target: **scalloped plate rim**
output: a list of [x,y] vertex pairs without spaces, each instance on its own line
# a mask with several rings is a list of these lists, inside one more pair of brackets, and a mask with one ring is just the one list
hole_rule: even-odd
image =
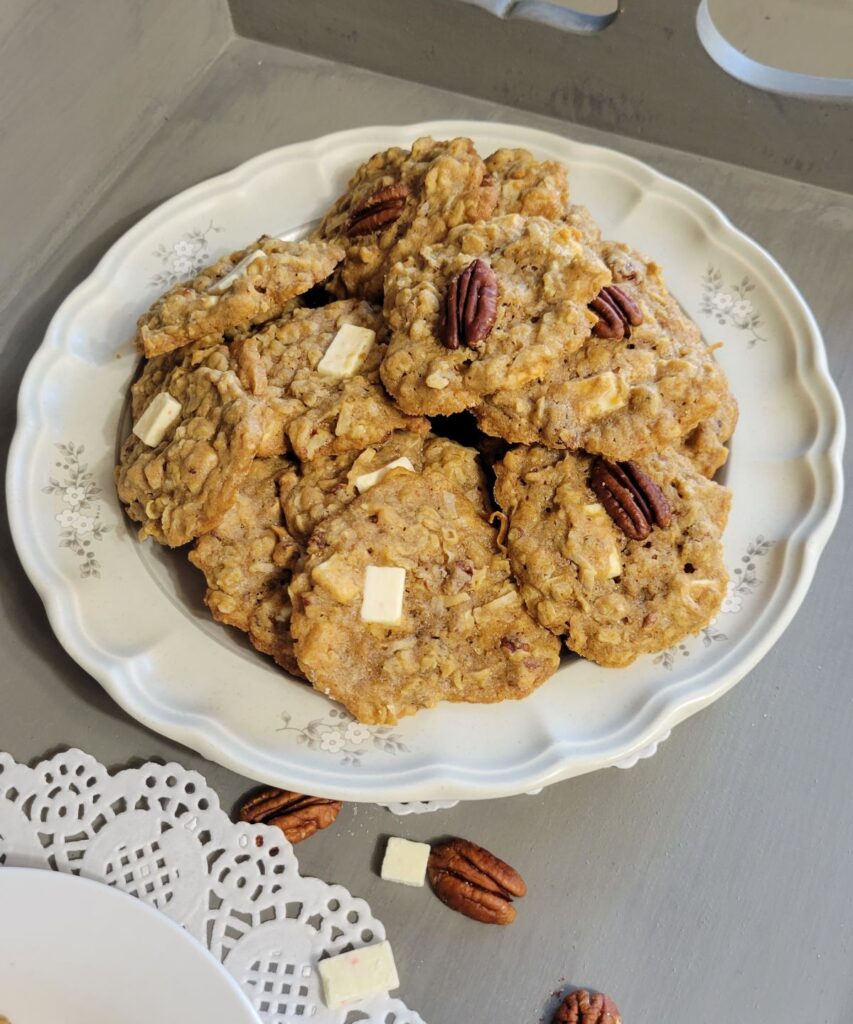
[[[43,341],[24,374],[18,400],[18,424],[10,449],[7,477],[7,506],[18,555],[45,605],[50,623],[63,646],[127,712],[149,727],[187,745],[228,768],[270,783],[280,782],[292,768],[317,794],[340,795],[350,799],[392,802],[441,798],[480,799],[514,794],[618,763],[660,740],[677,723],[712,702],[743,678],[774,644],[796,613],[814,576],[820,554],[839,518],[843,488],[841,457],[844,440],[844,414],[839,395],[830,376],[819,327],[796,286],[774,258],[740,230],[712,202],[693,189],[620,152],[548,132],[507,123],[460,120],[440,120],[411,125],[389,125],[354,128],[266,151],[225,172],[192,186],[156,207],[112,244],[89,276],[65,298],[51,320]],[[12,500],[27,443],[37,439],[39,424],[30,412],[39,408],[37,387],[41,364],[58,344],[63,327],[100,280],[111,275],[122,257],[152,226],[189,202],[214,194],[226,185],[242,187],[267,165],[272,166],[285,154],[297,160],[301,153],[319,154],[344,142],[403,135],[473,133],[477,131],[496,136],[507,132],[507,142],[532,146],[560,142],[620,172],[624,166],[647,192],[660,191],[699,219],[706,231],[727,235],[724,247],[781,278],[787,289],[786,312],[799,315],[808,344],[796,339],[796,374],[821,414],[812,447],[801,455],[812,471],[816,484],[811,509],[785,541],[787,555],[774,596],[785,595],[770,624],[765,626],[766,607],[746,635],[726,653],[727,670],[720,675],[707,668],[697,678],[705,680],[692,697],[658,695],[614,733],[581,748],[570,740],[555,740],[532,758],[500,770],[467,769],[434,757],[406,770],[360,769],[354,783],[343,783],[339,764],[324,770],[297,768],[290,761],[261,764],[239,737],[208,715],[170,709],[171,719],[164,723],[153,704],[140,699],[137,671],[114,671],[104,651],[87,640],[69,582],[27,540],[28,526],[17,503]],[[647,706],[662,702],[664,707],[650,713]],[[746,643],[757,630],[762,634],[754,644]],[[821,458],[827,463],[823,473],[817,471]],[[638,732],[634,727],[642,716],[645,723]],[[606,754],[596,748],[610,743]]]

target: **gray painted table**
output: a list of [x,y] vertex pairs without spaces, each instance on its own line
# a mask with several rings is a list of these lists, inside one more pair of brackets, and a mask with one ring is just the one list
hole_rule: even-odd
[[[302,868],[366,898],[387,926],[403,979],[400,995],[431,1024],[536,1022],[547,1010],[552,991],[571,984],[603,988],[616,998],[628,1024],[732,1022],[758,1024],[799,1019],[835,1024],[853,1021],[853,804],[851,798],[853,595],[849,580],[853,535],[846,509],[806,602],[785,636],[752,674],[720,702],[679,727],[654,758],[629,771],[611,770],[555,786],[538,796],[463,805],[437,814],[399,819],[374,806],[346,806],[334,827],[298,848]],[[92,203],[73,228],[54,229],[59,215],[16,180],[0,208],[0,223],[32,224],[33,237],[51,238],[48,250],[20,244],[24,255],[12,262],[6,233],[3,277],[20,285],[4,289],[0,322],[0,437],[6,450],[14,422],[14,399],[21,374],[55,307],[118,235],[147,210],[176,191],[269,147],[360,124],[454,117],[518,120],[628,151],[701,190],[781,261],[802,289],[824,330],[834,373],[846,396],[853,394],[853,360],[849,339],[853,300],[848,274],[853,197],[393,79],[236,38],[216,57],[216,45],[174,106],[155,109],[144,138],[107,170],[94,149],[70,150],[62,181],[91,171]],[[148,731],[126,717],[62,651],[16,559],[5,522],[0,527],[0,748],[30,762],[61,746],[80,746],[113,767],[141,757],[175,759],[204,773],[229,807],[249,783]],[[452,913],[427,894],[380,882],[376,859],[388,833],[429,840],[448,833],[464,833],[503,856],[526,875],[530,891],[510,929],[484,928]]]

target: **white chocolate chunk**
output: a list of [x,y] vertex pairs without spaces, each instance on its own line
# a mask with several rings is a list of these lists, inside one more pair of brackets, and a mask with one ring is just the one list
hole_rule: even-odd
[[167,392],[160,392],[153,399],[133,427],[133,433],[148,446],[155,447],[160,444],[169,429],[180,417],[182,408],[180,403]]
[[625,382],[612,371],[606,371],[591,377],[571,382],[567,387],[570,399],[577,407],[582,416],[590,418],[599,418],[622,407],[627,403],[629,389]]
[[429,844],[414,842],[400,837],[389,837],[380,873],[383,879],[410,886],[420,887],[424,885],[428,858],[431,850]]
[[414,467],[410,460],[404,456],[392,461],[385,466],[372,472],[360,475],[355,479],[354,484],[357,491],[361,494],[368,490],[383,479],[383,478],[392,468],[403,468],[414,473]]
[[[606,557],[597,559],[593,575],[599,579],[612,579],[621,575],[623,567],[619,547],[615,542],[611,542],[607,551]],[[598,501],[582,505],[582,510],[591,518],[603,521],[610,521],[609,533],[613,532],[612,522],[604,507]]]
[[607,514],[603,506],[597,502],[583,504],[583,509],[588,515],[595,516],[606,516]]
[[324,588],[334,599],[343,604],[350,604],[358,595],[360,582],[352,568],[348,564],[344,557],[336,554],[313,568],[311,576],[314,583]]
[[511,590],[484,605],[474,609],[473,613],[475,620],[479,623],[487,618],[491,615],[516,605],[519,601],[519,596],[516,590]]
[[608,553],[608,560],[606,568],[606,578],[612,579],[621,575],[623,567],[619,550],[614,546]]
[[405,568],[367,566],[364,581],[363,601],[360,614],[363,621],[390,625],[398,623],[402,617],[406,572]]
[[432,389],[441,390],[447,387],[450,382],[449,378],[437,371],[431,373],[426,377],[425,382],[426,386]]
[[399,980],[390,944],[385,941],[322,960],[318,963],[317,968],[323,988],[324,1000],[328,1008],[338,1008],[399,987]]
[[375,330],[350,324],[343,324],[336,334],[317,366],[317,372],[327,376],[345,378],[352,377],[358,370],[365,356],[375,340]]
[[252,262],[260,258],[266,260],[267,254],[262,250],[255,250],[237,263],[229,272],[209,286],[208,291],[218,294],[221,294],[228,290],[246,271]]

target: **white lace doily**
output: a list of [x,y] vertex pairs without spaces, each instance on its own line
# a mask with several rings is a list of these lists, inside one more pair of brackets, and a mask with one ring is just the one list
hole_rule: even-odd
[[149,764],[110,775],[102,764],[80,750],[69,750],[30,769],[0,752],[0,865],[36,867],[78,874],[115,886],[149,903],[185,927],[219,959],[244,989],[264,1024],[349,1024],[358,1020],[383,1024],[424,1024],[420,1016],[387,994],[362,1003],[357,1010],[329,1010],[323,1003],[315,965],[322,957],[385,939],[385,930],[364,901],[354,898],[345,888],[301,876],[293,848],[275,827],[231,823],[203,777],[176,764]]
[[460,801],[457,800],[436,800],[432,801],[414,801],[398,803],[382,803],[378,805],[399,816],[428,813],[455,807]]

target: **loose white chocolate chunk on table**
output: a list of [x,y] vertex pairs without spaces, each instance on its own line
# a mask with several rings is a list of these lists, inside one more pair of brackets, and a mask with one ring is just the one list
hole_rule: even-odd
[[387,992],[399,987],[399,980],[390,944],[386,940],[382,942],[320,961],[317,968],[323,988],[325,1004],[331,1009],[341,1007],[383,992]]
[[425,882],[427,863],[431,848],[429,844],[411,841],[401,837],[389,837],[380,873],[383,879],[410,886],[422,887]]

